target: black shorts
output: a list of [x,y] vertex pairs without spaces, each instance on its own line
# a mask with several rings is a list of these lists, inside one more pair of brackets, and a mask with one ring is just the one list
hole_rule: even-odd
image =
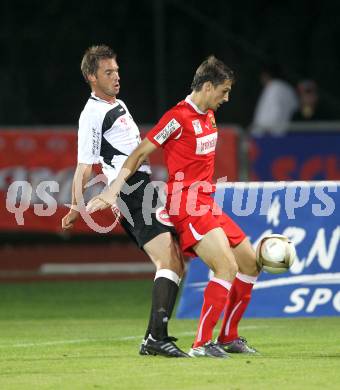
[[142,184],[130,194],[124,194],[122,191],[116,203],[123,214],[125,206],[121,203],[121,199],[126,205],[134,225],[131,225],[127,218],[123,217],[120,222],[122,226],[127,233],[137,244],[141,248],[148,242],[160,234],[166,232],[176,235],[174,227],[164,225],[164,224],[157,220],[155,213],[152,209],[157,204],[158,194],[155,189],[153,197],[151,200],[144,199],[145,189],[147,185],[151,182],[149,174],[137,171],[134,175],[127,180],[127,185],[132,186],[142,181]]

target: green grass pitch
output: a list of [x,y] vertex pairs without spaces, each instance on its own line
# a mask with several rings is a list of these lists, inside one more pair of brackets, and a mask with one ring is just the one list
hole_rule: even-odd
[[[210,359],[169,359],[161,357],[139,356],[137,352],[146,324],[149,312],[151,281],[103,281],[99,282],[45,282],[13,284],[0,284],[0,389],[73,389],[94,389],[169,390],[173,389],[188,390],[298,389],[340,389],[340,318],[298,319],[260,319],[244,320],[241,324],[241,334],[262,353],[257,356],[234,356],[228,360]],[[175,319],[170,322],[170,333],[179,337],[179,346],[187,350],[192,342],[197,321]]]

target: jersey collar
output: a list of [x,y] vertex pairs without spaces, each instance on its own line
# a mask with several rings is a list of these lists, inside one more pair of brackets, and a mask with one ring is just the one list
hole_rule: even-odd
[[98,101],[103,102],[107,104],[114,105],[117,103],[117,98],[114,103],[111,103],[106,100],[102,99],[97,96],[96,96],[94,92],[91,92],[91,98]]
[[206,115],[207,113],[200,110],[196,104],[194,103],[190,97],[190,95],[188,95],[185,99],[186,102],[193,107],[196,112],[203,115]]

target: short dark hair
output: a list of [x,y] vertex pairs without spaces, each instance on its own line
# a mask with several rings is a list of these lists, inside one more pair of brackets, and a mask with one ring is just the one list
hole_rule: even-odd
[[227,80],[234,82],[235,78],[234,73],[231,69],[220,60],[218,60],[213,54],[204,61],[202,63],[197,69],[191,85],[191,89],[196,91],[200,91],[204,83],[210,81],[215,87],[220,84]]
[[86,82],[88,82],[88,75],[95,75],[99,67],[99,61],[103,59],[116,59],[116,55],[111,48],[105,45],[95,45],[88,48],[85,52],[81,62],[81,70],[83,75]]

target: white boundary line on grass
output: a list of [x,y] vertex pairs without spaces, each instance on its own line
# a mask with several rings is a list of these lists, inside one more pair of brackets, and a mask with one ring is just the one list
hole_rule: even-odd
[[[102,342],[117,341],[140,340],[144,339],[142,334],[137,336],[114,337],[112,338],[95,338],[63,340],[50,341],[46,342],[38,343],[26,343],[4,344],[0,344],[0,348],[20,348],[41,347],[58,345],[77,344],[92,342]],[[267,328],[270,326],[263,325],[259,326],[255,325],[248,325],[239,327],[243,330],[252,329]],[[192,331],[188,331],[186,332],[181,332],[176,335],[178,336],[193,336],[197,333]]]
[[41,265],[39,269],[39,273],[43,275],[51,275],[60,274],[64,275],[66,274],[70,275],[79,274],[103,274],[114,273],[112,274],[127,273],[131,274],[140,273],[153,273],[155,270],[155,266],[150,262],[139,262],[129,263],[125,262],[105,263],[101,263],[70,263],[66,264],[54,263],[46,263]]

